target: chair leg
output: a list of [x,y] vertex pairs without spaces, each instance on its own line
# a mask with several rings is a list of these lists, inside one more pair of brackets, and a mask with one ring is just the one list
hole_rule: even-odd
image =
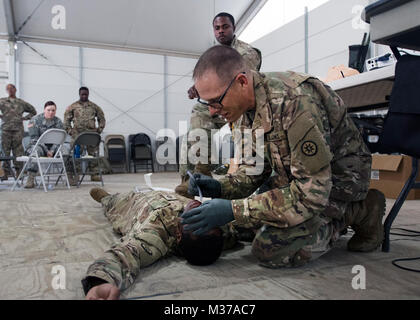
[[15,179],[14,183],[12,187],[11,191],[15,191],[14,190],[19,181],[19,179],[22,179],[22,185],[23,183],[23,176],[26,169],[28,165],[28,161],[29,162],[31,161],[29,160],[27,161],[26,161],[24,166],[21,171],[18,177],[16,178]]
[[103,188],[104,184],[102,174],[102,170],[100,162],[100,160],[99,155],[97,159],[99,173],[101,181],[101,185]]
[[402,206],[408,195],[408,194],[415,184],[418,173],[418,159],[412,157],[412,172],[409,178],[405,184],[403,188],[386,219],[384,225],[384,240],[382,246],[382,252],[390,252],[390,232],[392,224],[399,212]]
[[45,192],[47,192],[47,189],[45,183],[44,173],[43,173],[41,165],[39,161],[39,158],[37,157],[38,170],[40,173],[41,179],[43,186]]
[[[64,159],[62,155],[61,150],[59,152],[59,156],[61,160],[62,168],[60,175],[57,180],[56,185],[61,177],[63,176],[65,177],[65,181],[67,185],[67,188],[70,189],[70,185],[69,182],[65,165]],[[63,173],[64,171],[64,175]]]

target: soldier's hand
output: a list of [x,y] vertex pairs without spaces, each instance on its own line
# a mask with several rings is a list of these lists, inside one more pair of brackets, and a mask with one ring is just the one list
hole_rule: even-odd
[[201,206],[190,210],[191,211],[184,212],[181,216],[182,220],[182,224],[186,225],[183,230],[190,231],[194,231],[193,234],[198,236],[204,234],[213,229],[224,225],[234,220],[232,205],[230,200],[222,199],[214,199],[209,201],[204,202]]
[[120,291],[117,287],[113,285],[108,283],[105,283],[100,285],[92,287],[87,294],[86,297],[87,300],[118,300],[120,295]]
[[194,176],[194,180],[189,178],[188,193],[197,197],[199,194],[197,186],[201,189],[203,197],[217,198],[221,196],[221,185],[219,181],[208,176],[202,174],[196,173]]
[[198,98],[197,92],[195,86],[192,86],[188,91],[188,95],[189,99],[193,99]]

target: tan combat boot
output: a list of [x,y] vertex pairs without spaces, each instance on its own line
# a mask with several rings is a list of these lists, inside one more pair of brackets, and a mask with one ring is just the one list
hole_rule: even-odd
[[92,198],[96,201],[100,203],[102,198],[111,195],[104,190],[105,189],[95,187],[90,190],[90,194]]
[[[194,200],[194,196],[193,196],[188,193],[189,177],[187,174],[186,176],[182,176],[182,183],[175,188],[175,192],[180,195]],[[199,163],[195,166],[194,173],[200,173],[211,177],[212,176],[211,172],[210,167],[209,165],[204,165],[200,163]]]
[[91,181],[99,181],[100,183],[101,179],[100,175],[91,175]]
[[352,204],[348,211],[346,212],[345,217],[346,225],[351,226],[355,233],[348,243],[347,247],[349,251],[362,252],[368,252],[373,251],[379,247],[382,243],[384,235],[384,230],[382,220],[385,213],[386,203],[385,196],[381,191],[374,189],[370,189],[365,200]]
[[35,186],[35,173],[31,172],[29,174],[25,185],[24,188],[29,189],[34,188]]

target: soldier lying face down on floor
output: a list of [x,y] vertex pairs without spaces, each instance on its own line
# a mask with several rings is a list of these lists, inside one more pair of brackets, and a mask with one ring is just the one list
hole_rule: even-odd
[[93,188],[90,193],[93,199],[102,204],[105,210],[105,215],[111,223],[115,232],[122,235],[121,239],[117,242],[89,267],[87,273],[82,282],[87,299],[93,300],[100,299],[118,299],[121,291],[132,285],[141,269],[170,254],[185,257],[190,264],[203,266],[212,264],[218,259],[223,249],[232,248],[236,242],[233,230],[229,231],[230,226],[215,228],[200,236],[193,235],[190,231],[185,231],[181,223],[180,215],[201,204],[199,201],[189,199],[173,193],[159,191],[133,192],[111,195],[99,188]]

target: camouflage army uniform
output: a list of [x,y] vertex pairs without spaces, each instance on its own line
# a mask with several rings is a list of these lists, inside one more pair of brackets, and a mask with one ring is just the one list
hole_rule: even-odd
[[[212,117],[206,105],[200,104],[199,103],[193,106],[190,122],[190,127],[189,132],[195,129],[202,129],[206,130],[208,141],[208,166],[205,166],[208,171],[214,170],[219,164],[211,164],[211,129],[220,129],[227,123],[224,118],[217,115]],[[242,41],[241,41],[234,37],[231,47],[237,50],[245,60],[250,69],[259,71],[261,66],[261,54],[259,50]],[[185,177],[187,170],[194,170],[195,165],[190,163],[187,157],[180,166],[180,171],[181,177]],[[188,151],[192,145],[196,142],[188,142]],[[187,164],[185,164],[185,160],[187,160]]]
[[[40,136],[46,131],[54,128],[59,129],[63,129],[63,123],[57,116],[52,119],[45,119],[44,113],[37,115],[30,120],[28,124],[28,129],[30,137],[30,142],[26,151],[26,154],[29,155],[33,150]],[[48,151],[52,151],[53,155],[57,150],[57,145],[44,144],[40,144],[37,148],[38,156],[47,156]],[[37,164],[33,163],[28,170],[34,172],[38,172]]]
[[[36,109],[30,104],[19,98],[2,98],[0,101],[0,109],[1,113],[0,117],[2,120],[2,148],[5,155],[10,155],[11,150],[14,156],[17,157],[24,155],[24,151],[22,143],[24,133],[23,120],[29,120],[36,115]],[[21,163],[16,161],[15,166],[18,174],[22,167]],[[25,112],[29,114],[24,117],[22,116]],[[8,174],[12,174],[9,171]]]
[[[245,161],[234,174],[228,174],[220,180],[222,187],[222,198],[231,199],[236,226],[259,229],[253,243],[253,254],[259,259],[261,264],[268,267],[297,266],[317,257],[326,252],[344,227],[344,213],[366,198],[370,179],[371,156],[356,127],[347,115],[344,103],[336,93],[317,79],[308,75],[291,72],[262,74],[253,72],[256,103],[255,115],[248,113],[237,121],[233,126],[238,129],[234,134],[242,133],[244,129],[252,128],[254,142],[259,128],[264,134],[264,169],[261,175],[248,175],[245,170],[255,168],[255,163]],[[275,188],[262,194],[251,195],[271,174],[273,169],[277,174],[273,181]]]
[[[64,115],[64,128],[72,138],[72,146],[77,136],[83,132],[96,132],[101,134],[105,126],[106,122],[103,110],[93,102],[89,101],[86,102],[76,101],[67,108]],[[97,152],[99,152],[99,147],[87,147],[87,151],[89,155],[93,155]],[[97,172],[96,165],[89,161],[90,171]],[[96,118],[98,121],[98,127],[96,127]],[[72,172],[69,167],[67,171]]]
[[[191,200],[176,194],[159,191],[140,192],[132,192],[104,197],[101,201],[105,211],[105,215],[111,223],[114,231],[123,237],[108,249],[103,257],[95,261],[88,269],[86,275],[82,281],[85,291],[89,282],[86,278],[91,277],[99,278],[124,290],[129,287],[135,280],[141,269],[170,254],[181,254],[177,249],[177,237],[181,236],[178,226],[179,222],[178,216],[182,213],[184,207]],[[232,229],[224,228],[225,249],[233,246],[236,240]]]

